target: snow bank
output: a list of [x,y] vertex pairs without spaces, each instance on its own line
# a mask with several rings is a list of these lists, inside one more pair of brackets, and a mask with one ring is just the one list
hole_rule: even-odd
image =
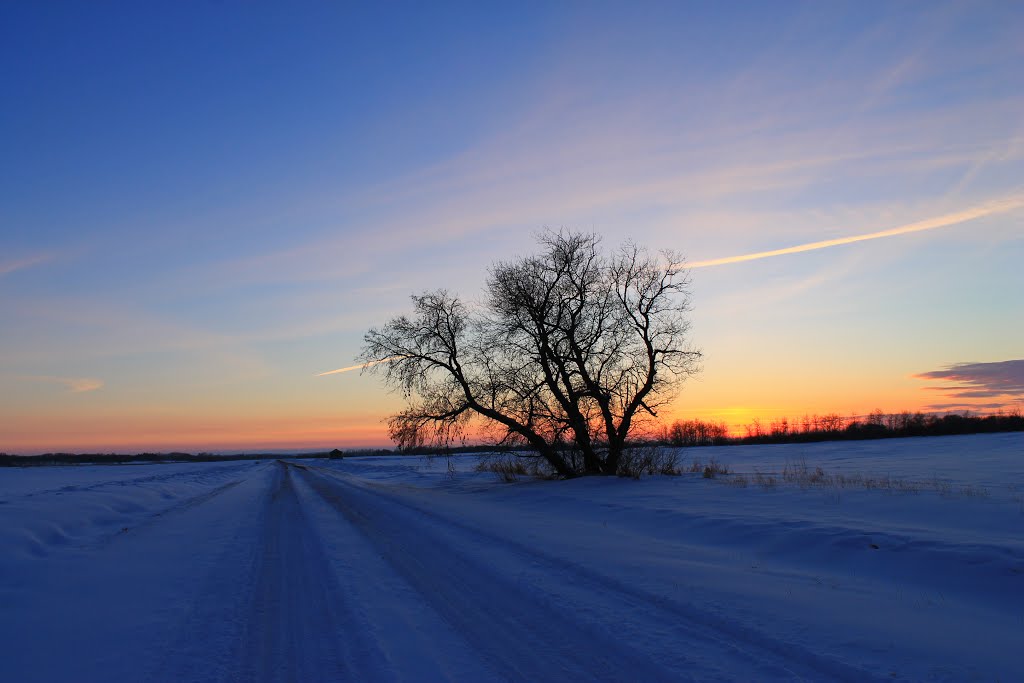
[[[684,458],[717,459],[737,473],[706,480],[701,476],[501,482],[492,474],[475,472],[476,456],[436,459],[376,457],[323,461],[69,467],[0,472],[0,643],[0,680],[37,681],[88,680],[475,680],[1024,680],[1024,435],[1004,435],[688,450]],[[784,480],[782,471],[794,463],[834,472],[929,483],[925,486],[882,487],[802,485]],[[776,479],[773,485],[757,485],[754,472]]]

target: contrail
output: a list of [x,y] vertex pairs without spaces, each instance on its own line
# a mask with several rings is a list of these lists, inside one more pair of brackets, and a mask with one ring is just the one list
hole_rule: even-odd
[[1006,212],[1024,206],[1024,195],[1016,195],[1011,197],[981,205],[973,208],[881,231],[808,243],[779,249],[695,262],[686,265],[689,269],[730,264],[820,249],[864,241],[922,231],[954,225],[987,216]]
[[316,374],[317,377],[347,372],[369,367],[394,360],[399,357],[396,356],[366,363],[341,368]]

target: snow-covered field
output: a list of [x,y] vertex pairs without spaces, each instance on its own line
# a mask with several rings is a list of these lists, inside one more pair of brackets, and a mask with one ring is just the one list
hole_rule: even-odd
[[[475,456],[456,457],[453,477],[442,459],[392,458],[0,469],[0,681],[482,681],[888,680],[1024,681],[1024,434],[869,442],[693,449],[684,458],[717,459],[739,473],[706,480],[700,476],[500,482],[491,474],[474,472]],[[797,485],[778,476],[787,462],[872,479],[872,485]]]

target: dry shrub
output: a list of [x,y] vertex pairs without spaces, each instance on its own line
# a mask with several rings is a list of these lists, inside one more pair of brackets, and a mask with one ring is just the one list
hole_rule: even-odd
[[637,480],[643,475],[652,475],[656,474],[674,476],[681,474],[682,470],[678,452],[673,449],[664,449],[654,446],[637,446],[624,451],[619,463],[617,474],[621,477],[629,477]]
[[724,482],[729,485],[740,488],[746,488],[749,484],[749,480],[745,475],[737,473],[727,478]]
[[777,485],[777,478],[773,475],[766,475],[755,468],[754,477],[754,483],[766,489],[774,489]]
[[522,476],[530,476],[530,470],[523,458],[508,454],[489,454],[481,456],[475,468],[479,472],[491,472],[497,475],[502,481],[510,483],[516,481]]
[[719,475],[725,475],[730,473],[730,470],[728,466],[717,462],[714,458],[711,458],[701,471],[704,479],[711,479],[715,478]]
[[960,493],[964,496],[969,497],[988,498],[990,494],[986,488],[973,485],[967,485],[961,488]]
[[857,473],[850,474],[834,473],[826,473],[820,466],[811,469],[803,458],[786,462],[782,476],[784,481],[797,484],[802,488],[816,487],[821,488],[859,488],[917,494],[922,491],[931,490],[944,497],[951,497],[957,494],[966,497],[976,497],[985,498],[990,495],[988,490],[979,486],[968,485],[955,489],[950,483],[935,478],[925,482],[887,476],[867,476]]
[[660,459],[657,463],[658,474],[670,476],[677,476],[681,474],[682,470],[680,465],[678,452],[672,450],[662,452]]
[[786,462],[783,470],[782,477],[784,481],[797,484],[802,488],[807,488],[811,486],[819,486],[828,485],[834,483],[821,467],[816,467],[811,471],[804,458],[794,459]]
[[951,497],[953,493],[952,485],[948,482],[934,478],[931,483],[931,487],[944,497]]

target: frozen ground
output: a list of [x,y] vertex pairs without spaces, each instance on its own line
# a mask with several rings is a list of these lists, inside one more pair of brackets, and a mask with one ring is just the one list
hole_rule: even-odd
[[[453,478],[442,459],[381,458],[317,461],[62,467],[0,470],[0,681],[483,681],[889,680],[1024,681],[1024,434],[689,450],[685,458],[715,458],[747,476],[746,488],[736,474],[707,481],[700,476],[501,483],[492,475],[473,472],[474,456],[459,456]],[[777,474],[787,462],[923,485],[886,488],[756,485],[752,473]]]

